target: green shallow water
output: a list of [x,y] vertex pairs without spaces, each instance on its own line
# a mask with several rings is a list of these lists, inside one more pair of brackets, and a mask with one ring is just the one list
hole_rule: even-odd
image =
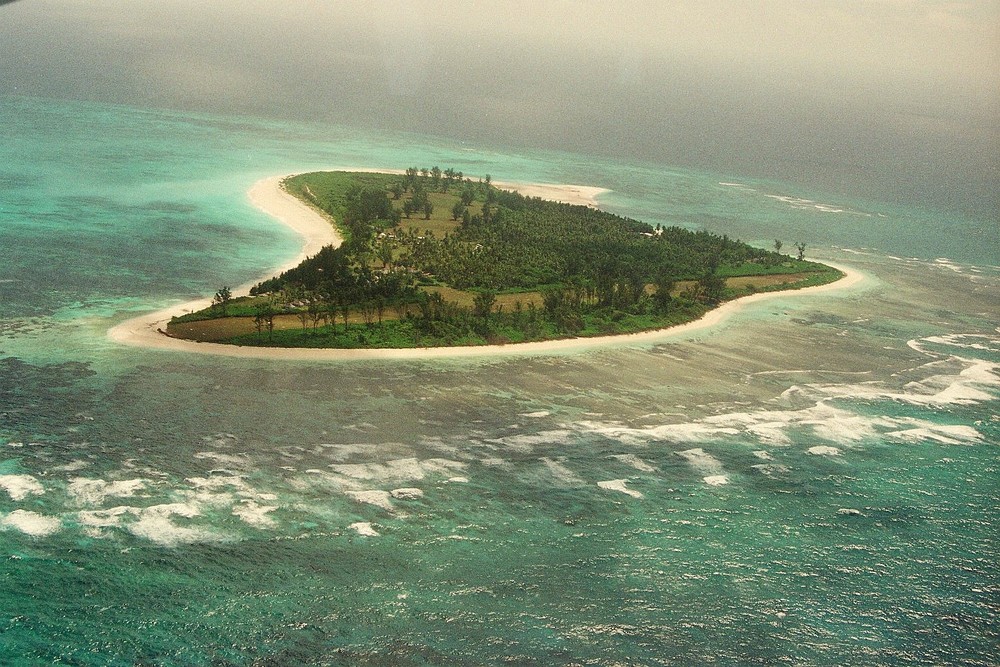
[[[1000,263],[990,223],[700,172],[555,154],[507,155],[426,137],[370,136],[349,129],[0,97],[5,121],[0,162],[0,499],[0,663],[14,665],[391,665],[994,664],[1000,584],[998,514]],[[437,164],[511,180],[584,183],[609,187],[608,208],[654,222],[681,223],[764,243],[805,239],[813,256],[847,263],[867,276],[858,288],[807,297],[785,295],[749,308],[709,330],[581,352],[492,359],[308,364],[222,359],[117,347],[103,336],[108,327],[135,314],[256,277],[296,252],[297,239],[248,205],[245,190],[263,175],[335,165],[404,166]]]

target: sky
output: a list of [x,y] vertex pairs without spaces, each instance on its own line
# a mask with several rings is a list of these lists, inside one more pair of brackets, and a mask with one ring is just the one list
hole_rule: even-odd
[[21,0],[0,6],[0,87],[21,94],[293,119],[311,119],[374,129],[414,131],[490,147],[558,149],[622,159],[705,168],[749,176],[794,179],[833,191],[844,182],[883,200],[917,197],[1000,217],[1000,122],[1000,0],[623,0],[613,3],[584,0],[240,0]]

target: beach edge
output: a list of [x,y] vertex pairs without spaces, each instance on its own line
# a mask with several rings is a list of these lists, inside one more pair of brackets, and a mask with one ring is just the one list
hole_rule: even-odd
[[[171,337],[165,333],[166,326],[173,317],[208,307],[212,299],[207,297],[181,303],[124,321],[108,330],[108,337],[117,344],[157,350],[253,359],[304,361],[337,361],[375,359],[423,359],[469,357],[487,357],[556,354],[602,347],[648,344],[715,326],[747,305],[772,298],[815,294],[854,287],[863,281],[864,275],[848,266],[823,262],[843,273],[843,277],[831,283],[798,289],[756,293],[726,302],[696,320],[671,327],[627,334],[572,338],[499,345],[436,347],[426,348],[279,348],[200,342]],[[329,218],[290,193],[283,186],[284,180],[301,172],[261,178],[246,193],[251,204],[299,234],[304,240],[297,256],[262,277],[233,290],[234,295],[247,294],[252,285],[294,267],[326,246],[339,244],[342,239]],[[609,190],[594,186],[493,182],[499,188],[515,190],[526,196],[537,196],[566,203],[597,207],[599,196]],[[363,168],[323,169],[323,171],[365,171],[383,173],[403,173],[398,171]]]

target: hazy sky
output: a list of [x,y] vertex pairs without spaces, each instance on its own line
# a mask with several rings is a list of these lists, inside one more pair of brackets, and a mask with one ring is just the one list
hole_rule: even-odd
[[491,145],[544,147],[804,180],[834,186],[838,179],[872,180],[892,197],[891,170],[901,172],[900,197],[910,189],[943,197],[996,196],[1000,145],[1000,0],[641,0],[610,2],[569,1],[305,0],[23,0],[0,6],[0,86],[19,93],[291,118],[319,118],[372,128],[405,129]]

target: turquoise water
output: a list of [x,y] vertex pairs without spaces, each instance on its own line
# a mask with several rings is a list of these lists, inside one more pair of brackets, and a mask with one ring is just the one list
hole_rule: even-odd
[[[693,665],[996,664],[1000,594],[1000,461],[1000,260],[995,221],[855,199],[776,182],[551,153],[513,155],[423,136],[371,135],[350,129],[19,98],[0,98],[0,558],[0,663],[14,665]],[[439,165],[505,180],[571,182],[608,187],[607,208],[653,222],[702,227],[761,244],[808,242],[808,255],[848,264],[867,277],[851,290],[762,302],[707,330],[644,344],[526,357],[400,362],[298,363],[223,359],[118,347],[103,335],[109,327],[139,313],[246,281],[295,254],[297,239],[247,204],[245,191],[259,177],[314,167]]]

